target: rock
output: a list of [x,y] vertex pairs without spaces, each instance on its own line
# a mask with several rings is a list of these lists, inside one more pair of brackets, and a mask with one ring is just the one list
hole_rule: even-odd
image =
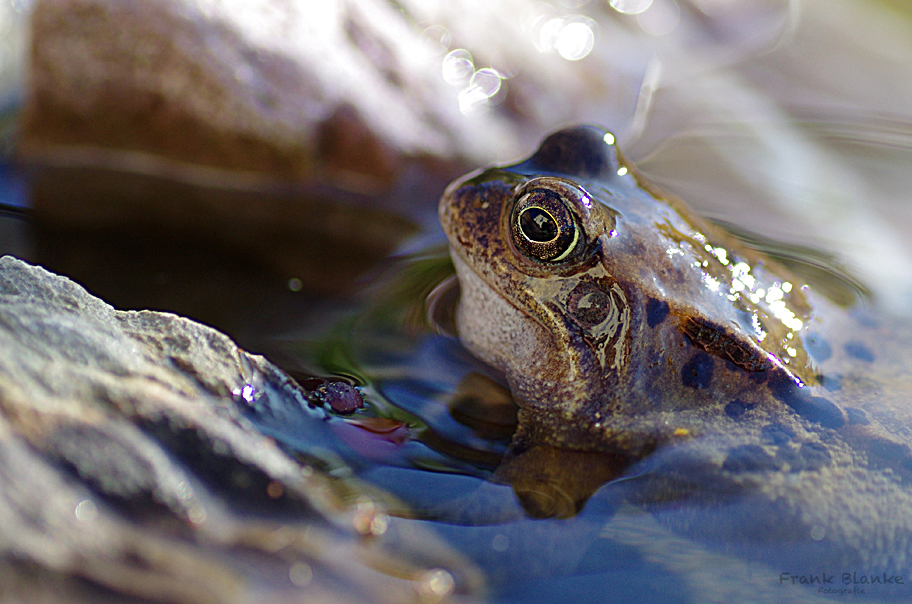
[[[511,7],[470,2],[444,3],[334,0],[320,3],[270,0],[239,4],[220,0],[152,0],[139,4],[102,0],[37,0],[32,18],[31,72],[22,143],[27,153],[48,154],[62,146],[81,147],[84,154],[110,150],[133,151],[184,164],[290,177],[337,175],[351,181],[389,180],[405,157],[426,157],[482,163],[524,152],[523,130],[531,126],[537,139],[542,129],[579,116],[579,107],[561,101],[590,93],[584,106],[597,106],[601,100],[625,99],[628,111],[639,85],[639,75],[627,76],[618,67],[619,58],[600,56],[586,66],[543,53],[536,33],[511,13],[530,8],[530,2],[514,1]],[[519,78],[504,112],[470,111],[487,106],[494,93],[472,96],[470,78],[480,69],[488,67],[494,92],[507,78]],[[445,51],[464,48],[463,71],[443,76]],[[122,155],[120,161],[141,171],[148,158]],[[544,11],[538,20],[562,16]]]
[[[329,185],[375,198],[389,192],[401,178],[413,179],[414,161],[421,161],[420,171],[437,171],[438,190],[468,166],[516,157],[537,141],[543,131],[568,120],[597,118],[617,123],[633,109],[641,77],[619,62],[643,64],[648,56],[641,47],[619,58],[611,52],[616,43],[610,35],[587,63],[569,61],[541,46],[538,31],[548,19],[563,24],[561,14],[541,13],[533,30],[514,16],[525,9],[543,11],[524,0],[506,6],[471,2],[445,3],[330,0],[319,4],[290,0],[265,0],[241,4],[219,0],[150,0],[139,4],[104,0],[37,0],[31,18],[31,61],[18,155],[29,163],[84,170],[111,170],[224,189],[275,192],[277,184],[305,183],[291,194]],[[113,221],[118,208],[104,203],[97,209],[42,189],[35,198],[36,211],[46,219],[79,224],[98,214]],[[184,219],[200,201],[191,194],[184,213],[138,186],[120,202],[127,214],[142,198],[147,221],[169,214]],[[243,207],[227,199],[218,204],[220,212],[246,217]],[[105,173],[91,172],[92,179],[104,185]],[[447,51],[461,53],[457,70]],[[383,203],[397,204],[389,195]]]
[[363,400],[361,394],[351,385],[345,382],[338,381],[329,383],[317,390],[317,396],[335,412],[341,414],[350,414],[363,406]]
[[[23,119],[22,154],[27,157],[85,164],[114,164],[131,172],[163,174],[195,182],[219,180],[244,187],[276,179],[294,180],[343,181],[342,188],[376,192],[387,188],[399,171],[403,157],[433,157],[451,161],[484,147],[476,136],[485,132],[481,124],[463,123],[452,93],[439,74],[439,57],[386,2],[304,4],[279,1],[240,5],[227,2],[156,0],[133,5],[109,0],[41,0],[35,4],[32,20],[32,46],[28,100]],[[489,134],[484,141],[506,150],[510,144]]]
[[[147,311],[119,312],[67,279],[7,256],[0,259],[0,576],[0,599],[22,601],[120,602],[141,599],[156,602],[277,602],[300,598],[317,602],[399,602],[413,599],[443,574],[456,579],[456,589],[470,592],[478,587],[475,571],[416,526],[403,533],[357,482],[331,478],[313,466],[292,458],[243,419],[244,405],[267,404],[275,410],[299,408],[307,403],[295,384],[264,358],[240,350],[223,333],[174,315]],[[396,577],[383,573],[396,567]]]
[[[45,248],[71,241],[94,241],[128,231],[127,241],[139,240],[146,231],[224,244],[225,252],[258,260],[281,284],[293,278],[308,291],[337,294],[423,226],[436,223],[436,199],[449,180],[478,165],[517,157],[536,144],[542,132],[570,119],[594,119],[617,124],[632,111],[641,76],[618,62],[644,63],[643,50],[614,54],[616,36],[604,35],[602,50],[585,61],[570,61],[537,44],[542,23],[563,23],[560,16],[525,0],[485,4],[328,0],[324,2],[274,0],[240,3],[217,0],[149,0],[138,4],[107,0],[36,0],[30,18],[30,62],[16,156],[32,168],[30,197],[36,222],[54,233]],[[63,244],[62,259],[34,255],[33,260],[91,285],[120,307],[131,301],[101,287],[90,270],[65,260],[79,254]],[[532,31],[516,16],[526,8],[545,11]],[[187,314],[189,307],[166,304],[162,307]]]

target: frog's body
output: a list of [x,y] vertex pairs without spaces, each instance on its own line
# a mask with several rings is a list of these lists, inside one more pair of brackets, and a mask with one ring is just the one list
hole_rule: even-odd
[[888,349],[884,332],[814,294],[803,281],[773,261],[741,247],[725,233],[693,215],[684,205],[647,186],[616,151],[613,136],[598,128],[579,127],[552,134],[531,158],[516,165],[472,174],[449,187],[440,204],[441,221],[448,236],[461,288],[456,327],[463,342],[474,354],[503,371],[521,410],[517,440],[565,448],[621,453],[644,461],[659,476],[644,498],[655,501],[682,497],[676,485],[702,483],[711,501],[735,487],[755,493],[803,530],[823,531],[821,542],[839,541],[867,561],[875,548],[895,565],[912,534],[912,469],[910,400],[901,394],[912,392],[906,361]]

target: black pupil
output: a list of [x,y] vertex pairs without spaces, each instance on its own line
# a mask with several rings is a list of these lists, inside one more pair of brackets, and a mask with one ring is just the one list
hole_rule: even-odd
[[558,236],[558,226],[553,216],[541,208],[535,207],[530,207],[523,211],[519,218],[519,225],[524,235],[532,242],[543,243],[552,241]]

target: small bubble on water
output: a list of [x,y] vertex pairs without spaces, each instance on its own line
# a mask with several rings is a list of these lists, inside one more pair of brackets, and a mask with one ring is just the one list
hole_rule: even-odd
[[652,0],[609,0],[609,4],[617,11],[624,14],[629,14],[633,15],[641,13],[647,10],[652,5]]
[[78,520],[82,522],[90,522],[95,520],[98,515],[98,510],[96,504],[90,500],[87,499],[80,502],[75,508],[75,515]]
[[312,568],[307,563],[301,562],[293,563],[289,570],[289,578],[294,585],[298,587],[304,587],[311,583],[313,576]]
[[202,505],[196,504],[191,506],[190,506],[187,512],[188,519],[194,524],[199,525],[205,523],[209,517]]
[[474,74],[475,70],[474,63],[471,55],[466,49],[456,49],[447,54],[442,61],[442,71],[444,80],[449,84],[454,86],[462,84],[466,81]]
[[579,60],[587,56],[592,50],[594,46],[595,38],[592,28],[589,24],[582,22],[571,22],[562,27],[555,42],[555,48],[560,56],[567,60],[574,61]]
[[418,585],[418,589],[423,601],[429,601],[436,602],[446,597],[452,593],[455,587],[455,582],[452,575],[448,571],[441,569],[433,569],[426,572],[419,578]]
[[276,481],[271,481],[267,486],[266,491],[268,496],[272,499],[277,499],[283,496],[284,492],[285,492],[284,487],[280,482]]
[[499,552],[505,552],[509,549],[510,543],[509,537],[503,534],[498,534],[493,537],[491,544],[492,550]]
[[179,498],[184,501],[192,499],[194,495],[193,490],[189,483],[186,481],[180,481],[177,485],[175,490]]
[[31,11],[33,0],[11,0],[11,4],[14,11],[18,13],[26,13]]
[[499,91],[502,84],[502,79],[497,70],[490,68],[485,68],[477,71],[472,77],[471,84],[479,87],[482,93],[488,97],[492,97]]
[[356,511],[353,521],[353,525],[356,531],[365,536],[370,536],[377,537],[385,533],[389,527],[390,519],[388,515],[378,510],[372,501],[366,499],[359,502],[356,507]]
[[433,55],[437,56],[446,52],[450,45],[452,38],[451,34],[448,29],[440,25],[432,25],[424,30],[420,35],[420,39],[426,43],[429,50]]

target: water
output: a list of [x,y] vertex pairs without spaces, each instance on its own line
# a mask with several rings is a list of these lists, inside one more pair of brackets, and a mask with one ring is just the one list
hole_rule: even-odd
[[[857,568],[832,561],[822,525],[791,533],[788,517],[777,518],[765,499],[715,483],[715,478],[698,467],[682,483],[680,465],[688,462],[666,451],[637,462],[611,455],[557,450],[549,447],[510,448],[516,413],[501,376],[469,355],[456,339],[424,321],[425,298],[451,271],[446,254],[401,258],[328,322],[325,315],[306,322],[279,345],[291,359],[307,392],[316,387],[312,374],[356,384],[366,404],[353,414],[335,414],[311,395],[307,409],[251,410],[246,417],[311,464],[316,458],[328,472],[357,477],[379,488],[393,528],[415,524],[430,529],[484,572],[487,602],[549,602],[571,594],[574,601],[713,602],[741,601],[764,602],[823,601],[846,596],[842,573]],[[900,601],[908,598],[907,587],[880,584],[866,587],[870,601]],[[834,289],[852,292],[852,284],[830,274]],[[884,570],[872,563],[861,572],[902,574],[894,569]],[[818,583],[829,575],[835,592],[820,592],[831,585]],[[757,246],[773,246],[762,238],[753,237]],[[806,263],[818,267],[820,258],[808,257]]]
[[[180,311],[229,331],[247,347],[266,351],[300,380],[303,394],[250,383],[235,393],[244,416],[307,464],[336,477],[357,477],[378,488],[377,497],[391,514],[384,532],[395,533],[416,525],[433,531],[485,573],[487,601],[498,602],[611,601],[772,602],[840,600],[859,584],[843,581],[842,571],[875,571],[806,562],[827,559],[821,528],[802,535],[758,534],[776,527],[775,519],[754,517],[760,507],[748,496],[723,496],[704,483],[698,502],[673,496],[643,506],[650,480],[662,475],[662,458],[632,466],[625,459],[548,450],[510,451],[517,413],[499,375],[470,356],[447,331],[445,302],[441,302],[439,332],[425,322],[424,298],[450,273],[446,256],[438,248],[416,259],[399,259],[361,291],[313,295],[298,284],[288,291],[288,278],[220,244],[160,232],[85,233],[30,229],[17,212],[4,216],[0,238],[5,250],[71,274],[119,307],[149,307]],[[643,72],[643,87],[622,142],[649,173],[712,217],[786,240],[786,244],[750,239],[759,248],[818,271],[817,282],[846,305],[874,299],[901,314],[909,309],[908,172],[910,119],[901,106],[907,97],[901,51],[894,59],[870,56],[886,51],[858,49],[856,70],[835,84],[826,65],[815,65],[823,81],[816,90],[798,65],[777,83],[756,57],[790,41],[787,3],[756,3],[749,14],[766,16],[755,34],[735,43],[750,22],[732,21],[728,30],[677,29],[701,62],[685,71],[665,42],[657,42],[650,63],[663,69]],[[315,397],[316,377],[356,384],[366,407],[350,415],[332,413]],[[27,206],[28,191],[23,177],[0,160],[0,204]],[[703,528],[730,529],[739,523],[757,528],[754,541],[732,539],[733,530],[694,536]],[[867,600],[909,599],[894,585],[879,585]],[[723,2],[682,2],[686,14]],[[16,103],[0,105],[0,124],[8,124]],[[883,94],[894,79],[900,92]],[[417,248],[440,236],[432,231]],[[826,21],[818,7],[812,18]],[[835,583],[821,584],[828,572]]]

